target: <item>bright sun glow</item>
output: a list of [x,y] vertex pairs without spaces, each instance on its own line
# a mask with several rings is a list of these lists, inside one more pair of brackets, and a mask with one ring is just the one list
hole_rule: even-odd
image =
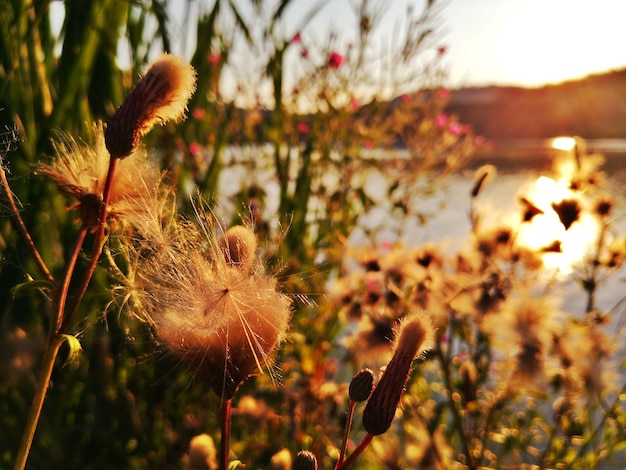
[[597,239],[599,227],[595,219],[588,216],[582,211],[579,219],[566,230],[558,215],[552,208],[552,203],[558,203],[567,198],[575,198],[574,194],[565,185],[545,176],[540,176],[525,197],[545,213],[534,216],[530,222],[522,224],[518,233],[518,243],[534,250],[541,250],[551,246],[556,247],[555,242],[560,242],[560,252],[547,251],[543,256],[544,265],[548,268],[557,269],[564,273],[569,273],[572,269],[574,264],[582,259]]
[[551,147],[555,149],[567,151],[571,151],[576,145],[576,139],[572,137],[557,137],[551,140]]

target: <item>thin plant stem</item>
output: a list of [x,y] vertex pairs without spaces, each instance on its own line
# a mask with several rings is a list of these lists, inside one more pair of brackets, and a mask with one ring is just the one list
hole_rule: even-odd
[[14,465],[14,470],[24,470],[42,409],[45,398],[50,382],[52,372],[60,347],[64,340],[59,336],[53,336],[49,342],[44,357],[43,368],[39,376],[35,391],[35,395],[31,404],[25,428]]
[[367,433],[352,453],[342,464],[337,467],[337,470],[345,470],[349,468],[355,462],[372,440],[374,437],[374,435]]
[[53,367],[60,347],[64,340],[60,335],[63,324],[63,316],[70,283],[87,231],[84,226],[79,233],[72,255],[67,265],[65,276],[58,292],[57,306],[49,328],[49,336],[44,358],[43,367],[36,385],[35,394],[32,402],[15,463],[14,469],[23,469],[26,463],[34,437],[49,384]]
[[113,180],[118,160],[112,158],[109,162],[109,166],[103,192],[103,202],[101,218],[94,241],[92,257],[78,290],[78,293],[73,305],[67,316],[65,324],[69,324],[71,320],[76,313],[94,273],[101,254],[105,238],[106,226],[106,222],[108,215],[108,206],[110,199]]
[[454,424],[460,439],[463,450],[463,452],[468,460],[467,462],[470,468],[474,468],[473,461],[463,426],[460,414],[454,402],[451,397],[452,391],[452,384],[448,362],[444,356],[439,344],[434,350],[434,352],[440,363],[442,368],[445,385],[450,394],[450,399],[448,403],[450,409],[453,415]]
[[223,400],[221,408],[221,438],[220,447],[219,466],[219,470],[227,470],[229,457],[229,449],[231,426],[232,399]]
[[36,263],[49,283],[55,284],[55,280],[44,261],[21,217],[10,187],[3,167],[0,164],[0,181],[4,189],[11,208],[14,220],[17,225],[18,230],[20,234],[26,242],[33,256]]
[[347,444],[349,437],[353,416],[355,408],[357,402],[353,400],[349,401],[347,416],[347,420],[345,428],[344,433],[343,439],[340,451],[340,455],[335,468],[337,470],[344,460],[345,459]]

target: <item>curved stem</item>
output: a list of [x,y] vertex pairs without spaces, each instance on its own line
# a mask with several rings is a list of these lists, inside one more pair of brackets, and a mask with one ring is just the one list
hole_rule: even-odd
[[50,283],[55,284],[55,280],[44,261],[35,244],[19,213],[19,211],[2,165],[0,165],[0,182],[4,188],[8,200],[10,205],[12,214],[20,234],[26,242],[39,268]]
[[43,368],[38,379],[34,397],[31,406],[14,465],[14,470],[23,470],[30,451],[34,436],[41,413],[56,358],[63,340],[60,336],[55,336],[49,341],[44,358]]
[[[54,330],[51,329],[50,333],[60,333],[64,324],[64,314],[70,282],[75,268],[77,260],[83,245],[87,232],[87,227],[83,226],[78,235],[72,255],[67,265],[65,274],[58,301],[58,304],[54,321],[50,328],[54,327]],[[68,321],[66,321],[64,325],[68,325]]]
[[221,413],[221,436],[220,451],[219,470],[227,470],[228,466],[230,433],[231,431],[231,421],[232,399],[227,399],[222,402]]
[[345,470],[349,468],[358,458],[369,444],[373,440],[374,436],[368,433],[367,433],[352,453],[342,464],[337,467],[337,470]]

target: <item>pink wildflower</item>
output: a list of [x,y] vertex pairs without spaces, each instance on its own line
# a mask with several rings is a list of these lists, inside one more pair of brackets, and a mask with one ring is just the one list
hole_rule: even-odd
[[198,120],[202,119],[205,115],[206,113],[205,109],[201,108],[195,108],[193,111],[193,118]]
[[195,142],[194,142],[189,145],[189,152],[195,157],[197,157],[200,153],[202,149],[202,147],[199,143]]
[[329,56],[328,62],[328,66],[332,68],[337,69],[341,66],[344,60],[343,56],[336,52],[332,52]]
[[448,122],[449,118],[449,116],[445,113],[438,113],[435,118],[436,126],[442,129],[445,128]]
[[297,125],[297,129],[300,133],[305,134],[306,134],[310,131],[310,127],[309,124],[303,121],[299,121]]

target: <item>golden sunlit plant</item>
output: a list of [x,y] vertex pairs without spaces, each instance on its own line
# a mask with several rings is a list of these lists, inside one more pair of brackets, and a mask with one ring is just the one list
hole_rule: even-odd
[[[321,39],[307,26],[324,2],[304,6],[298,22],[285,12],[307,2],[273,1],[203,3],[195,26],[198,42],[190,62],[166,53],[153,62],[124,101],[120,92],[101,97],[103,70],[116,55],[114,29],[129,42],[133,70],[138,70],[154,48],[170,49],[165,3],[132,4],[97,0],[66,3],[65,41],[57,64],[52,58],[61,44],[42,44],[33,34],[46,33],[48,14],[33,4],[12,27],[13,7],[0,14],[1,50],[11,57],[4,64],[28,92],[8,83],[13,100],[44,100],[10,109],[18,130],[6,135],[13,144],[22,133],[25,155],[40,154],[49,128],[62,129],[52,141],[53,159],[31,163],[38,180],[25,192],[12,193],[7,176],[14,169],[13,188],[25,185],[8,145],[2,155],[0,178],[15,230],[0,230],[0,254],[9,253],[17,231],[31,255],[23,265],[10,258],[27,276],[27,284],[14,288],[6,310],[16,310],[0,324],[0,370],[12,370],[0,384],[1,401],[2,465],[75,468],[313,469],[594,467],[622,453],[626,419],[616,363],[615,311],[598,308],[599,288],[623,265],[626,243],[615,227],[617,202],[605,189],[600,157],[587,154],[582,138],[558,142],[561,159],[555,173],[543,175],[520,198],[516,221],[493,223],[480,204],[497,172],[495,166],[479,167],[467,192],[470,231],[455,248],[408,238],[405,223],[418,227],[429,221],[424,202],[434,192],[459,179],[446,177],[466,164],[484,141],[447,109],[452,92],[442,87],[446,51],[434,31],[439,2],[410,5],[389,41],[379,46],[375,31],[389,4],[384,1],[351,2],[353,17],[341,19],[341,28],[353,21],[356,34],[346,42],[338,30]],[[567,311],[552,288],[556,279],[571,275],[587,295],[579,313]],[[10,441],[32,391],[28,379],[41,351],[45,358],[20,449]],[[12,304],[25,292],[37,292],[29,304],[43,306],[33,314]],[[48,179],[66,199],[61,203],[36,190]],[[49,325],[48,342],[38,345],[37,324]],[[130,85],[130,75],[114,67],[109,75]],[[159,31],[146,37],[151,11]],[[105,125],[91,116],[110,116]]]

